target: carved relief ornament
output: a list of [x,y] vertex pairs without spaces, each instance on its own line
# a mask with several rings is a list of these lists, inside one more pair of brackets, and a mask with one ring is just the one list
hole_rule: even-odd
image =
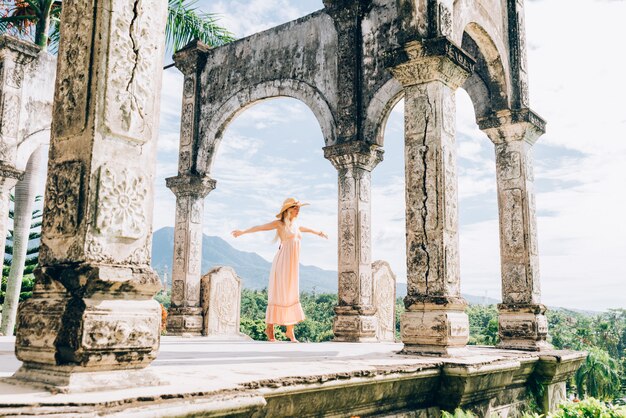
[[82,175],[83,167],[81,162],[65,162],[60,164],[52,165],[49,173],[45,201],[45,210],[43,218],[43,227],[47,234],[52,237],[71,236],[76,233],[80,221],[79,217],[80,209],[80,197],[82,185]]
[[140,172],[133,172],[127,168],[119,169],[105,165],[100,168],[98,195],[99,203],[97,218],[97,226],[101,233],[112,237],[137,239],[143,236],[147,230],[146,203],[148,195],[148,178]]
[[64,0],[63,9],[68,10],[64,15],[61,25],[61,32],[71,34],[72,42],[61,42],[59,49],[58,77],[55,94],[55,106],[57,114],[63,117],[53,117],[53,126],[54,136],[59,139],[67,138],[81,133],[86,125],[87,105],[91,63],[91,49],[93,34],[93,19],[83,18],[93,14],[94,0]]

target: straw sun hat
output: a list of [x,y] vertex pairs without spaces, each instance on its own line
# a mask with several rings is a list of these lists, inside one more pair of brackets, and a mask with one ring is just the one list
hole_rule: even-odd
[[275,217],[280,219],[283,212],[292,207],[300,207],[305,206],[310,204],[308,203],[303,203],[292,197],[285,199],[279,212]]

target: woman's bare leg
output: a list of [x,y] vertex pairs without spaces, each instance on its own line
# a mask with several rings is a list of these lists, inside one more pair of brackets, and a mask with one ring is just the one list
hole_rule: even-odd
[[268,339],[268,341],[273,342],[275,341],[274,330],[274,325],[272,324],[267,324],[266,327],[265,333]]
[[286,335],[290,340],[292,342],[298,342],[298,341],[295,336],[294,327],[294,325],[287,325],[286,328]]

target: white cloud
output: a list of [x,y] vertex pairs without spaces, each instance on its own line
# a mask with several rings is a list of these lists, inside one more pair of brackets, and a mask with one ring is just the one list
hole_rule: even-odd
[[[622,161],[626,161],[626,115],[622,101],[626,94],[626,85],[620,82],[626,58],[617,52],[617,40],[626,38],[626,27],[621,21],[626,12],[626,2],[583,0],[573,3],[543,1],[526,2],[526,15],[531,107],[548,120],[548,131],[535,146],[537,203],[543,298],[547,304],[592,309],[625,306],[626,248],[626,225],[622,213],[626,205],[626,169]],[[271,260],[275,247],[268,245],[272,237],[257,235],[235,241],[227,236],[233,228],[268,220],[286,195],[304,196],[314,204],[302,212],[302,222],[329,232],[330,241],[307,240],[302,262],[336,270],[336,192],[336,171],[322,158],[322,139],[302,143],[302,136],[319,127],[308,109],[284,101],[270,102],[246,110],[228,129],[214,168],[219,187],[206,200],[205,233],[226,237],[239,248],[259,253]],[[457,95],[457,118],[459,173],[461,274],[463,292],[499,297],[499,252],[493,144],[477,127],[470,99],[462,89]],[[393,109],[386,130],[385,161],[374,170],[372,195],[373,225],[373,257],[388,260],[399,277],[405,276],[404,247],[403,101]],[[209,4],[204,9],[223,14],[222,22],[240,37],[286,22],[321,7],[321,1],[255,0],[223,0]],[[176,71],[165,72],[162,105],[162,133],[159,146],[163,160],[157,168],[158,175],[175,175],[176,168],[171,153],[177,148],[181,77]],[[157,181],[157,198],[170,199],[166,204],[157,205],[155,225],[164,223],[159,217],[173,218],[172,194]],[[281,130],[290,131],[290,135],[281,135]]]
[[299,1],[297,7],[292,0],[223,0],[215,2],[201,2],[207,5],[205,9],[217,14],[221,16],[220,23],[222,26],[227,28],[238,37],[244,37],[273,27],[286,22],[297,19],[305,14],[313,11],[318,8],[322,8],[321,1]]

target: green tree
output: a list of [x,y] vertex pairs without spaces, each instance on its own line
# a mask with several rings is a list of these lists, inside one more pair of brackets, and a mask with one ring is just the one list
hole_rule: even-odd
[[[32,41],[44,50],[49,47],[53,50],[57,50],[59,38],[59,25],[63,1],[53,0],[6,0],[0,7],[0,32],[7,33]],[[166,44],[175,51],[179,49],[194,39],[198,39],[210,46],[218,46],[232,41],[233,37],[231,33],[217,24],[217,18],[214,14],[204,13],[195,8],[197,1],[191,0],[168,0],[168,14],[166,30]]]
[[620,390],[620,372],[621,366],[615,359],[610,356],[608,352],[596,347],[591,347],[585,361],[576,373],[575,378],[576,383],[580,395],[590,396],[604,400],[611,400],[619,396]]
[[[295,329],[297,338],[304,342],[317,342],[328,341],[333,338],[332,325],[334,315],[334,308],[337,304],[337,295],[331,294],[315,294],[303,292],[300,297],[302,306],[306,316],[305,320],[297,325]],[[241,301],[241,332],[248,335],[255,340],[263,341],[267,339],[265,333],[265,313],[267,305],[267,290],[255,290],[243,289]],[[283,330],[279,327],[275,327],[275,336],[277,340],[287,340]]]
[[468,315],[470,328],[470,334],[469,345],[496,345],[498,342],[498,327],[497,310],[495,305],[469,305],[466,311]]

